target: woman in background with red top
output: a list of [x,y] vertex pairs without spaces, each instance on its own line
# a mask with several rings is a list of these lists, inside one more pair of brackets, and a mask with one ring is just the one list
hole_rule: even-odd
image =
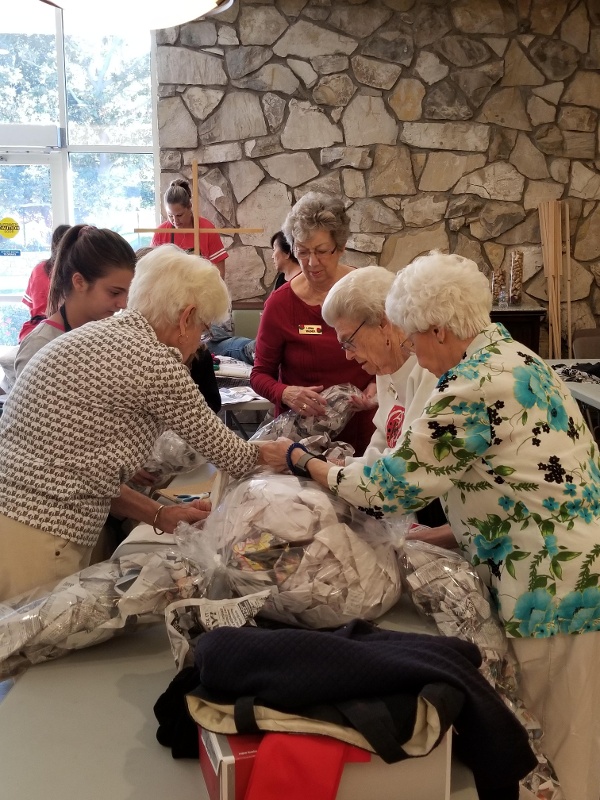
[[304,416],[320,416],[327,405],[321,394],[324,389],[336,384],[349,383],[356,385],[362,394],[354,399],[358,410],[338,438],[353,445],[356,455],[362,455],[374,431],[373,418],[376,402],[376,386],[371,377],[361,369],[360,364],[345,357],[344,350],[352,344],[351,338],[340,344],[334,330],[323,321],[321,306],[330,288],[354,268],[339,263],[349,235],[349,220],[340,199],[310,191],[297,202],[287,217],[282,229],[300,265],[301,273],[268,297],[258,331],[251,385],[255,391],[275,404],[275,415],[289,409]]
[[[195,225],[192,207],[192,192],[188,181],[184,179],[176,179],[171,182],[164,195],[164,206],[167,213],[168,220],[160,225],[161,232],[155,233],[152,240],[152,247],[163,244],[174,244],[182,249],[193,253],[194,247],[194,233],[176,233],[178,228],[191,228]],[[199,233],[199,240],[200,255],[212,262],[219,269],[220,275],[224,280],[224,261],[228,257],[220,237],[217,233]],[[213,224],[206,218],[200,216],[199,223],[200,228],[214,228]]]
[[49,259],[38,263],[32,270],[22,301],[30,310],[30,319],[24,323],[18,337],[19,342],[39,324],[46,316],[51,273],[59,243],[63,235],[69,230],[70,226],[65,224],[57,226],[53,233],[51,241],[51,251]]

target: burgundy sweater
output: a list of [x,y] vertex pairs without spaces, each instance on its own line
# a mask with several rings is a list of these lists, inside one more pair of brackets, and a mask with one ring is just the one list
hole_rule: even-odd
[[[286,283],[270,295],[265,304],[256,340],[256,350],[251,379],[252,388],[259,394],[274,403],[276,416],[288,409],[282,401],[283,390],[289,385],[329,387],[341,383],[352,383],[362,392],[373,379],[355,361],[347,359],[339,343],[334,329],[326,324],[321,315],[321,307],[306,304],[293,291],[290,283]],[[357,412],[337,438],[353,445],[357,455],[362,455],[374,431],[373,411]],[[321,333],[311,334],[300,332],[303,326],[319,326]]]

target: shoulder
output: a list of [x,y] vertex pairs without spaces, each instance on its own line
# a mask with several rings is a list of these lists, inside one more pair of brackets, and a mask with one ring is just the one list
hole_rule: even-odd
[[208,219],[201,216],[200,215],[199,222],[199,227],[204,228],[214,229],[215,225]]
[[157,227],[160,229],[173,229],[173,227],[174,227],[170,221],[166,220],[166,221],[162,223]]

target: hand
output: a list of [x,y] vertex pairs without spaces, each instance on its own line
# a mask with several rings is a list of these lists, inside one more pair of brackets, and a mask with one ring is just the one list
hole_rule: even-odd
[[327,402],[320,394],[324,387],[322,386],[311,386],[307,387],[299,386],[287,386],[284,390],[282,396],[283,402],[293,411],[303,416],[315,416],[319,417],[324,415],[327,407]]
[[154,485],[160,477],[143,469],[140,469],[132,476],[131,481],[132,482],[139,486],[150,487]]
[[352,407],[359,411],[371,410],[378,406],[377,388],[376,383],[374,382],[369,384],[361,395],[353,395],[350,400]]
[[156,524],[158,529],[162,529],[167,533],[173,533],[179,522],[185,522],[189,524],[193,524],[204,520],[209,516],[211,509],[211,505],[210,501],[204,500],[198,500],[188,503],[181,503],[173,505],[165,505],[163,506]]
[[413,534],[409,532],[406,536],[406,540],[420,540],[445,549],[453,549],[457,547],[457,542],[456,538],[452,532],[450,525],[447,524],[432,528],[426,528],[419,530],[415,530]]
[[283,472],[287,469],[286,454],[289,447],[292,443],[292,440],[281,437],[274,442],[256,442],[260,450],[260,454],[258,464],[268,466],[276,472]]

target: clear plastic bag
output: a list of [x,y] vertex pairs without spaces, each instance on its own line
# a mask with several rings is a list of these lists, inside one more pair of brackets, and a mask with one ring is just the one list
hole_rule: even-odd
[[476,644],[484,654],[489,651],[490,658],[496,661],[502,658],[507,650],[506,636],[497,614],[490,602],[487,589],[473,567],[458,553],[418,540],[406,540],[404,544],[401,562],[404,578],[414,603],[422,612],[434,619],[441,634],[448,636],[454,636]]
[[193,526],[180,524],[175,533],[181,552],[203,572],[203,589],[210,598],[248,595],[268,588],[272,592],[261,612],[264,616],[290,624],[319,628],[341,625],[354,618],[375,619],[398,601],[401,591],[398,551],[410,522],[401,517],[390,526],[366,515],[312,482],[289,475],[276,475],[264,472],[232,483],[224,491],[221,502],[204,524],[202,536]]
[[526,707],[519,695],[518,666],[509,649],[504,629],[490,600],[487,588],[473,567],[460,554],[417,540],[408,540],[404,543],[401,563],[404,582],[414,603],[424,614],[433,618],[441,634],[460,638],[474,643],[479,647],[483,660],[480,670],[527,730],[531,747],[538,761],[538,767],[521,781],[521,785],[541,800],[564,800],[564,796],[552,767],[543,752],[543,734],[540,724]]
[[163,621],[166,606],[175,600],[193,597],[200,593],[196,583],[197,569],[184,561],[180,555],[165,548],[163,553],[141,553],[95,564],[67,578],[42,597],[30,601],[31,592],[0,604],[0,679],[31,665],[60,657],[72,651],[100,643],[139,625]]
[[320,394],[327,402],[325,415],[320,417],[305,417],[292,411],[284,412],[270,422],[264,425],[256,431],[250,440],[275,440],[282,436],[292,440],[305,442],[306,438],[317,436],[322,438],[319,449],[326,450],[345,427],[356,412],[350,401],[352,395],[360,395],[361,391],[355,386],[351,384],[340,384],[329,387]]
[[[156,476],[156,484],[173,475],[190,471],[207,462],[205,458],[191,447],[177,434],[171,430],[167,430],[156,440],[149,458],[143,468],[148,472]],[[137,484],[132,484],[137,488]]]

